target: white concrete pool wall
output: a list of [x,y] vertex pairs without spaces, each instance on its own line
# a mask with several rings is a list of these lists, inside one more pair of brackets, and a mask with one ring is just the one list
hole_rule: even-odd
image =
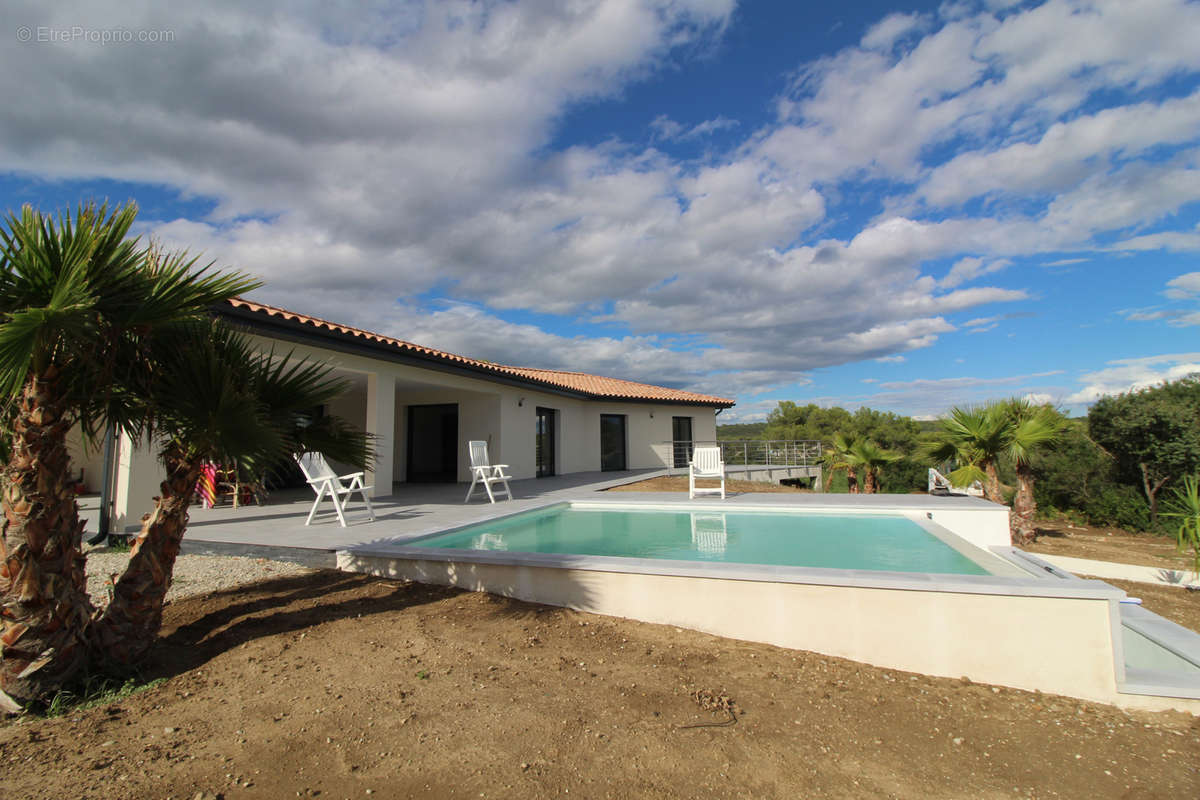
[[[415,542],[361,546],[337,552],[338,566],[345,570],[457,587],[573,609],[695,629],[717,635],[833,655],[885,667],[1054,693],[1135,708],[1200,710],[1197,700],[1123,694],[1118,690],[1125,679],[1118,606],[1125,593],[1099,581],[1056,581],[1037,576],[1027,565],[1005,560],[1009,569],[992,576],[937,575],[618,558],[422,548]],[[1005,513],[1002,546],[996,545],[995,508],[946,509],[939,504],[921,505],[908,501],[902,509],[906,516],[934,515],[928,529],[975,530],[963,550],[983,549],[1002,560],[1009,540]],[[802,510],[847,512],[845,507],[807,502]],[[621,501],[606,505],[648,507],[662,504]],[[714,504],[686,504],[686,510],[710,511]],[[880,503],[863,513],[881,513]],[[756,504],[756,508],[779,507],[775,504]]]

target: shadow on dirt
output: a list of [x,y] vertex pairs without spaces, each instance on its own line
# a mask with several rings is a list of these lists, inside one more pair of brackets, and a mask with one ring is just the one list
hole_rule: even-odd
[[[370,576],[326,570],[315,573],[284,577],[181,600],[167,606],[162,636],[140,672],[145,679],[174,676],[200,666],[218,655],[254,640],[303,630],[328,622],[398,611],[456,596],[462,590],[411,583],[399,583]],[[193,617],[197,607],[213,609],[178,627],[171,626],[171,618]]]

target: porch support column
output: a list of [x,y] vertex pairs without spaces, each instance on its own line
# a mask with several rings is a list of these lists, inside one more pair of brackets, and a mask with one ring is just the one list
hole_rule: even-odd
[[373,496],[391,496],[394,471],[393,454],[395,439],[395,379],[392,375],[371,372],[367,376],[367,396],[366,431],[374,436],[373,445],[375,452],[373,470],[370,474],[369,482],[374,484]]

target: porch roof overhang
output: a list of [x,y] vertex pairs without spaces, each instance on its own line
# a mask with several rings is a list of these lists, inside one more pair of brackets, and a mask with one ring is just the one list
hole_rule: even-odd
[[534,390],[577,399],[629,402],[643,404],[696,406],[723,409],[735,406],[735,400],[583,373],[515,367],[465,357],[279,308],[256,303],[238,298],[214,308],[217,315],[238,326],[267,337],[444,373],[484,379],[497,384]]

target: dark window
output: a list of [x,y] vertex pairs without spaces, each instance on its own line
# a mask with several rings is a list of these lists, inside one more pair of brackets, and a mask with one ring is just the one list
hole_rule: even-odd
[[551,409],[537,407],[536,411],[535,434],[536,464],[536,477],[552,476],[556,474],[555,453],[556,447],[555,434],[556,412]]
[[458,406],[454,404],[418,405],[408,407],[407,482],[457,482],[458,436]]
[[693,450],[692,417],[672,417],[672,438],[674,442],[674,455],[673,462],[675,468],[687,467],[691,459]]
[[626,452],[626,419],[624,415],[602,414],[600,419],[601,449],[601,469],[605,471],[623,470],[627,469]]

